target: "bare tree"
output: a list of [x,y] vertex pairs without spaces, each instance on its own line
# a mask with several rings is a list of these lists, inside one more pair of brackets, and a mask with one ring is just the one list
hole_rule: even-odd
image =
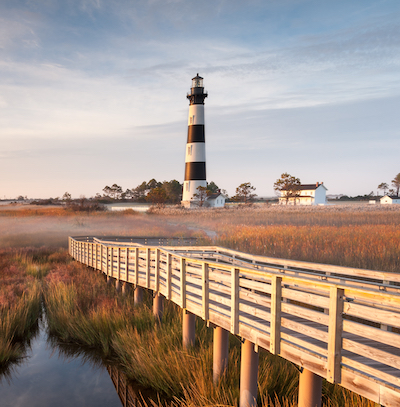
[[201,207],[206,205],[206,201],[211,192],[207,190],[207,187],[200,186],[195,190],[199,191],[193,195],[193,196],[198,203],[198,206]]
[[377,188],[378,190],[382,190],[384,195],[385,195],[387,190],[389,189],[389,185],[387,183],[383,182],[379,184]]
[[256,190],[257,189],[253,186],[252,186],[250,182],[246,182],[239,185],[236,189],[236,193],[234,197],[232,197],[232,199],[238,202],[243,202],[244,204],[248,204],[254,201],[254,199],[258,195],[252,192]]
[[279,179],[274,183],[274,190],[281,193],[281,197],[282,195],[285,199],[287,205],[290,199],[294,199],[294,203],[296,204],[296,199],[300,194],[300,188],[301,184],[300,179],[293,176],[287,173],[283,173]]
[[396,195],[399,196],[400,186],[400,173],[398,173],[395,177],[391,182],[392,182],[392,186],[394,187],[396,191]]

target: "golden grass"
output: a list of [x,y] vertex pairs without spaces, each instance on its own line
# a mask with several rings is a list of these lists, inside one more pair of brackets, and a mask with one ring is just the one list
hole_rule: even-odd
[[[196,349],[185,351],[181,344],[181,316],[173,304],[166,304],[166,312],[163,324],[158,326],[152,315],[149,302],[140,308],[134,307],[131,296],[126,299],[106,285],[102,276],[70,260],[66,252],[57,248],[67,246],[67,235],[178,236],[200,234],[202,230],[214,230],[218,235],[215,244],[255,254],[399,272],[400,211],[396,208],[369,207],[359,208],[293,208],[258,207],[252,208],[188,211],[173,208],[150,214],[108,213],[77,215],[58,215],[57,211],[41,209],[39,215],[0,215],[0,247],[47,246],[41,249],[9,249],[0,253],[9,255],[0,257],[0,272],[3,283],[0,287],[0,304],[19,303],[29,289],[29,282],[45,281],[45,297],[51,331],[65,341],[102,349],[104,354],[115,357],[128,373],[143,384],[175,398],[167,404],[180,406],[237,405],[239,394],[239,377],[240,343],[231,336],[229,370],[218,386],[212,386],[212,334],[202,321],[197,321]],[[260,405],[290,407],[296,406],[298,372],[291,364],[261,351],[259,374]],[[339,387],[324,383],[323,406],[328,407],[372,407],[373,403]],[[16,341],[3,339],[0,346],[7,350]],[[15,280],[9,280],[11,274]]]
[[236,226],[230,228],[217,239],[218,245],[249,253],[281,258],[306,261],[352,267],[396,272],[400,272],[400,252],[399,248],[400,236],[400,227],[392,225],[364,225],[335,227],[325,226]]
[[0,371],[4,371],[10,363],[19,360],[24,354],[25,341],[29,339],[30,333],[37,324],[40,313],[41,286],[38,280],[29,274],[23,265],[18,264],[18,257],[25,254],[22,252],[0,250]]

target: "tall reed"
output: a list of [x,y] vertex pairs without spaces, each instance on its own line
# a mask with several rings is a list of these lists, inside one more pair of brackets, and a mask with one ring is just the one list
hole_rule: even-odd
[[0,251],[0,361],[0,369],[4,369],[10,362],[18,360],[24,353],[24,341],[29,338],[33,328],[36,326],[41,310],[41,286],[40,282],[28,273],[26,267],[22,267],[17,261],[17,257],[24,254],[19,251]]

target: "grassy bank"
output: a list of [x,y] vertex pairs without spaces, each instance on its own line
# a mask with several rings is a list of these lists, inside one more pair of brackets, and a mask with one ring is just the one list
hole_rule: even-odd
[[[218,386],[212,386],[212,328],[207,328],[203,320],[197,319],[195,348],[187,351],[181,347],[182,327],[181,311],[172,303],[166,303],[164,318],[161,325],[153,318],[151,308],[151,296],[146,297],[143,305],[137,308],[133,304],[132,295],[124,296],[116,292],[115,288],[106,284],[104,276],[70,260],[66,252],[41,249],[2,251],[2,282],[2,303],[15,304],[14,321],[19,321],[7,332],[13,332],[10,343],[13,347],[14,356],[9,356],[8,361],[17,360],[22,354],[17,338],[29,336],[40,312],[40,295],[43,291],[50,332],[65,343],[70,343],[101,350],[103,356],[118,363],[130,377],[144,386],[152,388],[171,399],[170,404],[177,406],[236,405],[239,397],[240,342],[236,337],[230,336],[229,370]],[[293,365],[262,350],[260,356],[259,381],[260,406],[296,406],[298,371]],[[324,406],[368,407],[373,404],[338,387],[324,384]],[[23,316],[27,316],[25,325],[21,324]],[[2,361],[2,366],[8,362]]]
[[34,332],[41,312],[41,297],[42,289],[41,284],[38,278],[41,274],[41,265],[34,261],[32,254],[29,250],[0,250],[0,371],[6,370],[10,363],[17,361],[24,356],[25,350],[25,346]]
[[[143,305],[134,307],[132,295],[125,296],[115,291],[115,287],[106,285],[104,276],[77,263],[69,263],[50,271],[45,279],[45,300],[50,332],[63,341],[101,349],[104,356],[112,359],[120,365],[129,377],[142,385],[153,389],[172,400],[170,403],[177,406],[237,405],[239,396],[240,352],[240,340],[230,335],[229,371],[216,387],[212,385],[212,328],[207,328],[204,322],[198,318],[196,324],[196,347],[187,351],[182,346],[182,321],[181,310],[172,303],[166,302],[164,318],[161,326],[153,317],[151,307],[152,296],[147,296]],[[298,392],[298,371],[292,364],[261,349],[260,354],[259,382],[260,406],[295,406]],[[324,383],[324,406],[367,407],[374,404],[339,387]]]
[[[1,325],[0,356],[0,367],[24,354],[19,338],[29,337],[40,313],[40,297],[43,292],[50,331],[62,341],[101,350],[104,357],[111,358],[120,364],[131,378],[172,398],[171,404],[179,406],[236,405],[239,397],[240,341],[231,335],[229,370],[218,386],[212,386],[212,331],[197,317],[196,348],[187,352],[181,345],[181,314],[173,304],[167,304],[163,324],[157,324],[151,313],[151,297],[140,308],[133,306],[132,295],[125,297],[115,292],[114,288],[106,285],[103,276],[70,260],[65,250],[56,249],[61,245],[67,246],[67,235],[142,235],[177,236],[199,234],[199,229],[209,229],[217,232],[216,244],[247,252],[271,256],[400,272],[398,252],[400,211],[369,209],[365,211],[350,209],[333,210],[324,208],[271,208],[210,211],[163,211],[151,215],[139,214],[58,215],[44,211],[35,216],[24,212],[19,216],[10,213],[0,216],[1,246],[46,245],[47,249],[2,249],[0,259],[0,295]],[[259,374],[260,406],[296,406],[298,373],[294,365],[261,350]],[[324,383],[324,407],[372,407],[372,403],[338,387]]]
[[[63,341],[101,349],[104,356],[112,359],[120,364],[129,377],[145,387],[152,388],[164,396],[175,399],[176,403],[236,405],[239,395],[240,341],[231,335],[229,370],[226,376],[217,387],[212,386],[212,328],[207,328],[203,320],[197,319],[196,334],[196,348],[186,351],[182,346],[182,318],[180,309],[172,303],[166,302],[162,325],[153,318],[151,307],[152,296],[146,297],[143,305],[135,308],[132,295],[126,296],[116,292],[115,288],[106,284],[103,276],[77,263],[70,263],[51,270],[45,278],[44,296],[49,329],[51,334],[55,335]],[[284,402],[295,399],[297,388],[297,370],[289,363],[263,352],[261,356],[260,383],[260,393]]]

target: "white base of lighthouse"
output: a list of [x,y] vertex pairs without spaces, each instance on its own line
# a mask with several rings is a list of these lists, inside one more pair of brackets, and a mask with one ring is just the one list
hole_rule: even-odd
[[188,181],[184,181],[183,188],[183,194],[182,198],[181,205],[187,208],[199,207],[199,202],[197,198],[194,195],[199,193],[200,192],[196,189],[200,186],[207,188],[207,182],[204,180],[192,180]]

